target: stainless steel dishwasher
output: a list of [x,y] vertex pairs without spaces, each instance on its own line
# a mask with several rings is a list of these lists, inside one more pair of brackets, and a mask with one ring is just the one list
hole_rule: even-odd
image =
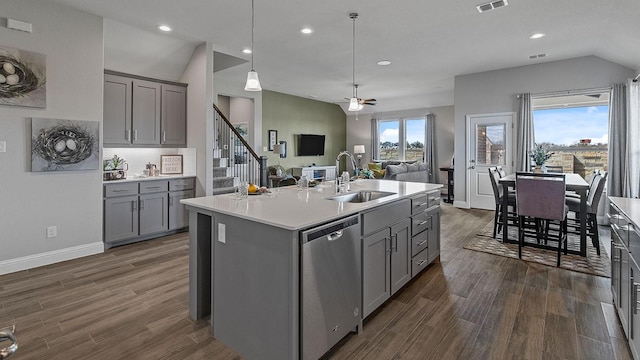
[[300,311],[301,353],[304,360],[318,359],[349,332],[357,330],[360,324],[361,284],[361,251],[359,217],[354,215],[305,231],[301,232],[301,307]]

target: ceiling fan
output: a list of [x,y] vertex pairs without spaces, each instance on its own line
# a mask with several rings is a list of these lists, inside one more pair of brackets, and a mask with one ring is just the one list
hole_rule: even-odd
[[[374,102],[378,101],[374,98],[364,99],[357,97],[357,91],[358,85],[356,84],[354,85],[355,91],[355,96],[357,100],[359,105],[370,105],[374,106],[377,104]],[[348,101],[352,99],[350,98],[343,98]]]

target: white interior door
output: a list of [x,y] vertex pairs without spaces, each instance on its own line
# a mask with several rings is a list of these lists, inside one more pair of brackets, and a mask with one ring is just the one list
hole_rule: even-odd
[[515,113],[494,114],[472,115],[467,116],[467,137],[468,141],[467,168],[467,193],[469,197],[469,204],[470,208],[495,209],[495,200],[488,172],[488,168],[492,166],[501,166],[508,174],[512,173],[513,165],[513,157],[512,136]]

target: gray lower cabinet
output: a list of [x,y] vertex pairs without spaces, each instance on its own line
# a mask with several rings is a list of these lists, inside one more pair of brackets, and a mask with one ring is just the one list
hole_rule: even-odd
[[370,314],[381,305],[410,280],[412,267],[411,258],[412,247],[411,238],[411,203],[409,199],[405,199],[377,208],[372,211],[362,214],[363,231],[364,235],[362,243],[363,269],[362,277],[363,285],[363,319]]
[[638,301],[640,300],[638,292],[640,291],[640,269],[637,263],[633,259],[630,262],[630,295],[631,299],[630,306],[629,329],[628,337],[630,348],[634,358],[636,359],[640,358],[640,309],[638,309],[639,305]]
[[423,270],[440,255],[440,196],[439,192],[431,192],[416,196],[411,198],[412,204],[412,237],[411,241],[412,247],[411,257],[412,267],[412,277],[416,276],[419,272]]
[[110,183],[104,185],[104,241],[107,248],[166,235],[188,227],[188,214],[179,200],[194,197],[195,178],[182,178],[184,179],[160,180],[153,180],[136,182]]

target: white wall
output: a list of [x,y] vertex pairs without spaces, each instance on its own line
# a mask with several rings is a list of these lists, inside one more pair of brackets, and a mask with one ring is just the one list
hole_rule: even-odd
[[196,197],[212,194],[213,162],[213,155],[209,145],[213,142],[213,118],[213,46],[209,43],[203,43],[196,48],[180,80],[188,84],[187,97],[187,147],[196,149],[196,166],[197,170],[196,191]]
[[[33,24],[33,33],[20,32],[0,27],[1,45],[42,53],[46,55],[47,71],[47,104],[45,109],[35,109],[5,106],[0,106],[0,141],[7,141],[7,153],[0,153],[0,261],[0,274],[103,251],[102,234],[102,178],[101,167],[94,171],[30,172],[31,117],[37,117],[78,120],[102,121],[103,85],[103,21],[100,17],[41,1],[27,0],[2,1],[2,16],[28,22]],[[57,238],[46,239],[46,226],[57,226]]]
[[[380,119],[388,119],[396,117],[423,117],[430,113],[435,114],[435,132],[434,136],[435,148],[435,162],[434,170],[435,178],[437,183],[446,184],[447,178],[446,173],[440,172],[439,167],[449,166],[451,156],[454,150],[454,106],[436,107],[392,112],[378,113],[373,114],[373,117]],[[371,161],[371,122],[372,114],[358,114],[356,121],[356,116],[349,113],[347,117],[347,150],[352,153],[354,145],[365,145],[365,152],[361,163],[364,165]]]
[[[517,112],[518,108],[517,94],[528,92],[534,94],[570,90],[608,87],[615,83],[622,83],[635,74],[633,70],[594,56],[588,56],[579,58],[549,62],[545,63],[465,75],[456,76],[455,81],[454,99],[455,107],[455,205],[463,207],[468,206],[467,202],[466,185],[467,145],[465,140],[466,124],[465,115],[511,112]],[[514,140],[518,137],[514,132]]]

